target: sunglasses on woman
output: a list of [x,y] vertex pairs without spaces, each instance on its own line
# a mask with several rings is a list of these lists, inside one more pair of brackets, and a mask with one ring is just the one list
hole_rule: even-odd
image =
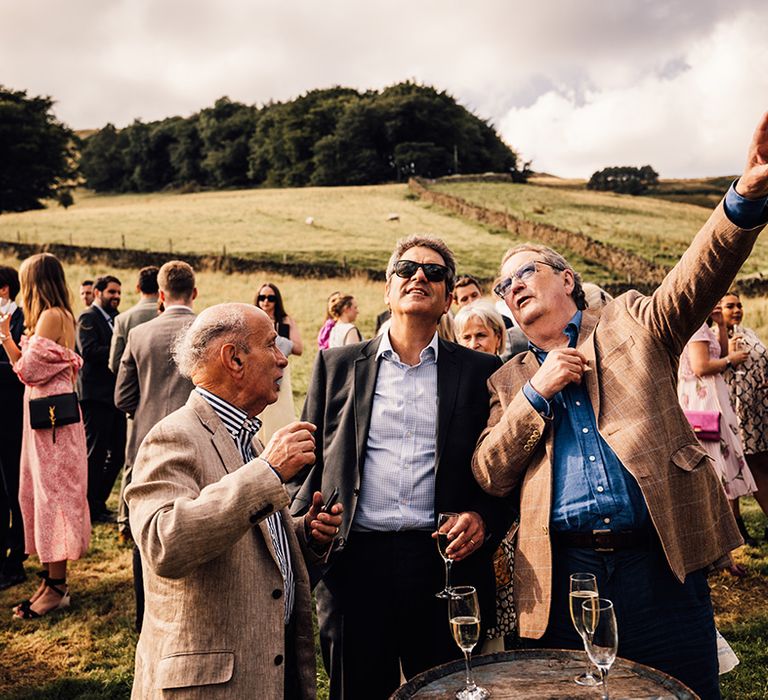
[[407,260],[398,260],[394,266],[394,273],[398,276],[405,279],[410,279],[420,267],[422,269],[427,280],[431,282],[440,282],[445,281],[449,273],[449,268],[441,264],[429,263],[423,263]]
[[272,294],[265,295],[259,294],[257,297],[257,302],[260,302],[267,301],[272,303],[276,302],[277,298],[276,295]]

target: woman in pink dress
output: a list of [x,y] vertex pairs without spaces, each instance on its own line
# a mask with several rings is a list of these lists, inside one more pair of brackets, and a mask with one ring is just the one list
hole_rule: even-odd
[[24,422],[19,497],[24,523],[26,553],[38,555],[43,565],[42,582],[33,596],[16,606],[14,613],[18,618],[33,619],[69,605],[70,599],[66,578],[67,561],[80,558],[88,547],[90,536],[90,520],[86,498],[87,482],[87,457],[83,422],[56,427],[54,441],[51,429],[33,430],[30,425],[28,405],[29,399],[71,392],[83,360],[75,353],[75,323],[71,308],[70,296],[61,264],[55,256],[45,253],[29,257],[20,267],[21,298],[25,317],[26,330],[19,349],[10,336],[8,316],[0,317],[0,341],[25,388]]

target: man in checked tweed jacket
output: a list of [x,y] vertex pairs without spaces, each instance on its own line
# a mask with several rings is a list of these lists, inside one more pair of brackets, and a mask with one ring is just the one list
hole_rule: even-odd
[[600,594],[614,601],[618,620],[619,655],[656,667],[683,680],[703,698],[719,698],[715,630],[705,571],[742,542],[718,479],[677,402],[676,371],[681,350],[731,284],[768,218],[768,112],[755,131],[744,172],[694,239],[686,252],[652,297],[629,291],[604,307],[601,316],[584,307],[579,277],[561,256],[540,246],[520,246],[504,255],[498,292],[531,342],[531,351],[514,358],[490,378],[491,409],[488,426],[480,437],[473,460],[473,473],[485,491],[503,497],[519,487],[521,519],[515,562],[515,592],[521,635],[549,647],[582,648],[568,615],[569,575],[578,571],[595,573]]

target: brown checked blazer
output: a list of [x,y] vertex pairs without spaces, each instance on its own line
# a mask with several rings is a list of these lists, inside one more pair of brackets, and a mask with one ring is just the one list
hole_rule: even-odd
[[[186,405],[160,422],[149,433],[138,451],[131,484],[126,491],[132,531],[141,551],[146,601],[142,632],[137,647],[132,698],[230,699],[283,697],[286,642],[295,647],[302,699],[315,698],[315,662],[308,573],[303,559],[314,556],[305,547],[303,520],[289,516],[287,492],[265,461],[256,458],[245,465],[228,431],[204,398],[192,392]],[[285,640],[283,581],[264,518],[281,509],[289,541],[295,578],[294,638]]]
[[[577,346],[595,369],[584,376],[601,435],[639,484],[671,570],[681,582],[689,572],[711,565],[742,543],[719,480],[679,406],[676,392],[678,359],[684,345],[725,292],[751,250],[761,227],[745,232],[728,221],[720,204],[694,239],[686,253],[651,297],[628,291],[603,308],[601,315],[584,312]],[[548,422],[533,408],[520,390],[539,368],[535,357],[529,352],[516,356],[489,379],[491,408],[488,426],[481,435],[473,460],[473,471],[481,486],[492,495],[507,495],[521,482],[520,506],[521,516],[515,560],[515,592],[521,637],[540,638],[547,628],[550,605],[552,564],[549,528],[551,510],[553,433]]]

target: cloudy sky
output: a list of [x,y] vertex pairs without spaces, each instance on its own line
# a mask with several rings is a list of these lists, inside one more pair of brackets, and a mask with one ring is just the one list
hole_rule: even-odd
[[768,3],[764,0],[473,0],[215,0],[26,0],[0,3],[0,82],[9,87],[54,97],[57,117],[76,130],[194,113],[224,95],[249,104],[289,99],[310,89],[341,84],[366,90],[412,79],[446,90],[478,115],[492,121],[506,141],[538,170],[571,177],[584,177],[606,165],[651,163],[664,177],[719,175],[740,172],[749,136],[762,111],[768,109]]

